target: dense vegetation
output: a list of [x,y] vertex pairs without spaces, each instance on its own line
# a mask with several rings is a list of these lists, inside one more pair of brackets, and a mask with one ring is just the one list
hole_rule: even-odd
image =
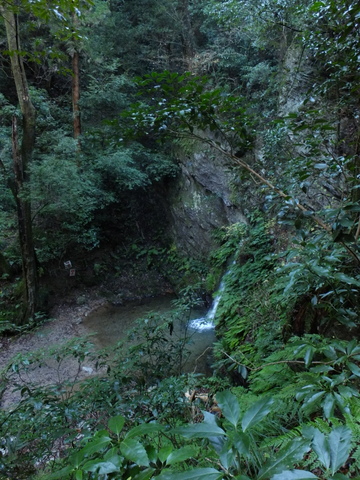
[[[128,341],[104,352],[95,351],[87,338],[16,357],[1,374],[1,394],[14,385],[21,397],[12,409],[0,412],[0,476],[5,479],[198,479],[281,480],[358,478],[360,467],[359,381],[360,377],[359,312],[359,211],[359,38],[360,6],[354,0],[262,0],[152,0],[45,2],[1,2],[0,137],[0,329],[5,336],[37,326],[45,318],[59,268],[70,254],[79,264],[102,252],[89,277],[84,274],[79,283],[100,286],[105,276],[111,277],[141,261],[141,268],[158,269],[170,282],[179,296],[171,316],[151,315],[141,320]],[[181,157],[194,155],[199,149],[221,159],[235,176],[230,189],[235,200],[242,198],[247,221],[213,229],[214,248],[206,258],[194,258],[174,246],[167,214],[169,194],[180,174]],[[186,322],[190,311],[216,290],[225,272],[223,291],[216,318],[213,377],[183,374],[182,367],[190,337],[167,334],[174,321]],[[39,386],[26,380],[27,373],[41,367],[50,357],[60,373],[57,385]],[[61,367],[70,358],[80,369],[88,360],[99,368],[99,375],[84,382],[61,377]]]

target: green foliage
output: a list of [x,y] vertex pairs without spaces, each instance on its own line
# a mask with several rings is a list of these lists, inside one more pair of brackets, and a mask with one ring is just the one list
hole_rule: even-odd
[[[188,377],[167,377],[172,370],[178,373],[188,339],[179,337],[177,333],[169,334],[169,323],[163,325],[159,317],[151,315],[139,323],[138,329],[131,334],[127,342],[128,348],[119,345],[109,352],[94,353],[88,341],[77,338],[66,344],[28,354],[20,354],[13,358],[1,377],[1,395],[11,396],[14,406],[11,411],[2,410],[0,417],[2,428],[2,445],[10,453],[3,456],[0,463],[0,472],[18,478],[28,479],[39,468],[52,469],[58,452],[65,452],[69,445],[78,445],[83,437],[83,446],[96,430],[102,432],[110,415],[118,415],[108,423],[120,443],[121,424],[120,413],[129,417],[129,428],[134,425],[135,418],[140,421],[140,426],[128,432],[119,445],[121,458],[127,459],[130,468],[136,454],[136,461],[141,458],[141,466],[145,466],[147,455],[152,456],[150,445],[154,445],[153,433],[163,429],[159,424],[147,423],[156,419],[160,423],[169,417],[169,424],[188,417],[188,408],[183,392],[195,381]],[[114,447],[108,435],[100,433],[88,448],[79,447],[84,460],[81,466],[85,471],[96,472],[92,456],[106,448],[111,451]],[[186,457],[188,449],[170,456],[170,450],[162,462],[173,465]],[[42,367],[53,380],[48,386],[38,385],[36,374]],[[90,365],[94,372],[98,369],[101,376],[79,381],[83,376],[83,365]],[[146,434],[150,436],[146,444],[150,448],[145,455],[136,437]],[[103,462],[112,461],[110,452]],[[68,378],[68,368],[73,372],[72,378]],[[116,464],[120,469],[120,463],[125,467],[125,461]],[[109,468],[102,463],[101,468]]]
[[[204,412],[204,422],[175,428],[172,432],[192,440],[201,438],[203,447],[211,458],[206,460],[216,464],[217,468],[203,466],[205,461],[200,461],[197,468],[188,467],[185,472],[176,472],[177,464],[185,462],[191,458],[192,462],[198,457],[198,449],[193,445],[178,447],[168,444],[160,449],[150,448],[146,434],[155,434],[165,429],[157,424],[142,424],[124,432],[125,419],[121,416],[112,417],[108,423],[109,430],[99,431],[86,440],[85,446],[67,459],[67,466],[47,477],[51,479],[62,478],[82,478],[82,474],[75,474],[79,470],[85,472],[97,472],[98,478],[103,474],[118,472],[127,475],[131,474],[136,478],[156,478],[160,480],[178,480],[206,478],[218,479],[223,478],[237,478],[262,480],[271,479],[282,480],[319,478],[318,476],[301,468],[301,464],[311,448],[316,455],[317,464],[322,466],[316,470],[322,476],[335,475],[348,459],[351,449],[351,430],[343,426],[335,426],[327,436],[315,427],[304,427],[302,436],[295,437],[280,449],[265,450],[257,428],[259,424],[265,424],[273,406],[274,401],[266,397],[259,400],[241,416],[238,401],[234,395],[226,391],[218,394],[217,398],[224,420],[220,422],[214,415]],[[289,469],[290,465],[300,467],[299,469]],[[138,436],[146,436],[141,442]]]
[[338,3],[333,0],[326,0],[312,3],[311,8],[311,27],[307,33],[306,38],[306,45],[314,56],[322,66],[323,75],[325,79],[320,86],[320,90],[327,92],[337,88],[341,91],[341,95],[350,99],[355,87],[358,75],[358,60],[355,53],[359,47],[359,39],[356,31],[356,27],[359,16],[359,6],[357,2],[349,0]]
[[274,257],[270,256],[273,246],[272,242],[271,225],[264,224],[260,217],[254,216],[253,223],[248,226],[242,224],[233,226],[225,232],[223,243],[214,254],[215,264],[222,263],[232,252],[234,260],[224,278],[224,287],[219,304],[216,317],[220,339],[215,348],[217,359],[216,365],[218,369],[224,368],[232,374],[246,376],[246,372],[243,368],[244,356],[249,356],[251,362],[258,361],[257,356],[261,357],[271,352],[281,343],[281,320],[286,318],[287,311],[279,305],[279,297],[270,296],[270,288],[274,280],[273,275]]
[[252,130],[251,119],[246,112],[244,100],[240,97],[225,93],[221,88],[209,90],[207,86],[208,80],[204,77],[193,78],[189,73],[181,75],[166,71],[162,73],[152,73],[139,80],[139,84],[143,89],[144,94],[150,95],[154,98],[151,105],[136,104],[124,114],[125,118],[133,124],[127,134],[133,136],[135,132],[148,135],[150,132],[158,136],[170,135],[190,137],[206,143],[208,138],[201,131],[209,131],[214,132],[216,144],[220,145],[224,141],[233,149],[246,152],[252,145]]

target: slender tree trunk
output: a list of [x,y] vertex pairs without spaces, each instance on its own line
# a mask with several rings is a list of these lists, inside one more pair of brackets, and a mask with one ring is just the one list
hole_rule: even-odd
[[79,57],[79,53],[75,50],[72,57],[72,69],[73,73],[72,82],[72,93],[73,115],[73,123],[74,137],[77,141],[80,148],[79,136],[81,135],[81,122],[79,101],[80,99],[80,78]]
[[[77,143],[79,151],[81,146],[80,144],[81,126],[80,106],[79,104],[80,98],[80,71],[79,52],[76,46],[77,39],[74,37],[74,48],[72,56],[72,95],[73,117],[73,127],[74,137]],[[74,26],[77,27],[78,23],[78,17],[74,12],[72,16]]]
[[36,312],[38,301],[38,281],[36,263],[36,257],[34,248],[31,215],[31,201],[23,195],[24,187],[28,180],[28,167],[31,160],[35,141],[35,131],[36,113],[29,94],[27,79],[21,55],[17,17],[12,10],[0,5],[0,12],[4,18],[12,72],[15,84],[22,117],[22,139],[20,148],[18,142],[17,119],[13,117],[12,142],[13,150],[14,180],[13,191],[16,201],[18,220],[19,239],[22,259],[24,286],[24,300],[25,308],[19,322],[26,323]]
[[38,282],[35,251],[33,240],[32,226],[31,205],[30,200],[22,198],[22,192],[27,179],[24,158],[22,151],[24,148],[24,137],[20,151],[18,147],[17,120],[14,116],[13,121],[12,136],[14,176],[15,178],[14,186],[17,211],[19,238],[22,260],[24,287],[24,300],[25,306],[20,322],[25,323],[35,314],[38,304]]

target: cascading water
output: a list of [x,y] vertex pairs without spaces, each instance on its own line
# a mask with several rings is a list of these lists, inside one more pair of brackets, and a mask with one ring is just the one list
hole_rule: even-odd
[[218,307],[220,301],[225,287],[225,279],[227,275],[231,272],[231,267],[224,275],[220,284],[216,295],[211,308],[204,317],[198,318],[190,321],[189,325],[192,329],[200,331],[210,330],[215,328],[215,325],[213,321],[215,317]]

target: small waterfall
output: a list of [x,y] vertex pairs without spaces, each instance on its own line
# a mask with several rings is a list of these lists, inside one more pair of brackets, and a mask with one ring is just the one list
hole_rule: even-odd
[[215,325],[213,321],[215,317],[217,309],[223,293],[225,287],[225,283],[224,279],[228,272],[224,276],[221,282],[216,296],[214,300],[211,308],[204,317],[198,318],[190,321],[189,326],[193,329],[200,331],[210,330],[215,328]]
[[225,288],[225,278],[230,274],[232,270],[232,266],[237,262],[234,259],[230,267],[223,276],[221,281],[216,295],[211,308],[204,317],[198,318],[190,321],[189,327],[195,330],[202,331],[214,329],[215,325],[213,321],[215,317],[219,303],[221,299],[223,292]]

